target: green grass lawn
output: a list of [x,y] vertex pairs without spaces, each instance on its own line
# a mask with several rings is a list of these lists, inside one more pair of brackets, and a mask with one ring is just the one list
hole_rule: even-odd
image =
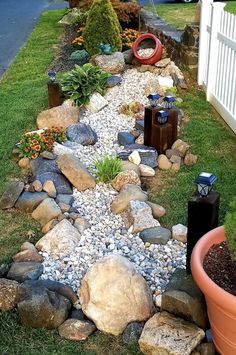
[[[161,4],[155,5],[155,11],[152,6],[146,6],[146,8],[153,12],[158,14],[161,17],[166,20],[167,23],[174,26],[179,29],[183,29],[187,24],[192,23],[194,22],[195,14],[195,12],[197,5],[196,3],[187,4],[181,3],[176,3],[172,4]],[[225,10],[230,12],[234,14],[236,14],[236,1],[228,1],[226,4]]]

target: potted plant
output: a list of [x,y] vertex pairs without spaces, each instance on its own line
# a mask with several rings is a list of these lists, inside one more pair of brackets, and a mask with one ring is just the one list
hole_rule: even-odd
[[230,211],[226,213],[225,225],[214,229],[203,236],[194,247],[191,258],[191,269],[193,277],[195,281],[205,296],[207,305],[207,310],[212,332],[212,338],[218,352],[223,355],[236,355],[236,286],[235,288],[236,281],[236,199],[230,204]]

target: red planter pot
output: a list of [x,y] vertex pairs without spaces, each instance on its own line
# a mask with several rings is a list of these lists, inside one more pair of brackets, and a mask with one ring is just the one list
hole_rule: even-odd
[[195,246],[192,253],[191,260],[191,269],[193,277],[198,286],[205,295],[207,306],[207,310],[212,331],[212,338],[218,352],[222,355],[236,355],[236,297],[222,289],[211,280],[203,269],[203,261],[205,256],[212,245],[222,243],[226,238],[223,226],[215,229],[209,232],[201,238]]
[[[135,40],[135,41],[132,48],[133,49],[133,53],[136,59],[141,63],[146,65],[150,65],[154,64],[160,60],[162,56],[163,48],[163,47],[159,39],[154,35],[150,33],[146,33],[144,34],[143,34]],[[141,43],[142,42],[147,40],[151,40],[152,44],[154,47],[154,51],[152,55],[148,57],[140,57],[138,54],[139,47]]]

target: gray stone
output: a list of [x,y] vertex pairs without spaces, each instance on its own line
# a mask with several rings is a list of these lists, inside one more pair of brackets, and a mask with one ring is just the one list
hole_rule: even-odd
[[167,229],[160,226],[159,227],[155,227],[146,229],[144,230],[140,233],[140,237],[143,241],[145,243],[147,242],[151,244],[166,244],[171,237],[171,231]]
[[198,345],[196,349],[200,354],[201,355],[215,355],[216,353],[216,351],[213,343],[203,343],[199,345]]
[[160,226],[159,222],[153,218],[151,208],[144,201],[132,200],[131,200],[128,205],[123,216],[126,227],[128,228],[133,225],[133,233],[137,233],[143,231],[143,230],[148,228]]
[[64,203],[70,205],[72,205],[74,201],[74,199],[73,195],[65,194],[58,194],[56,200],[57,203]]
[[26,280],[34,280],[38,279],[43,272],[43,266],[41,263],[35,262],[14,262],[11,266],[11,267],[7,275],[7,278],[15,280],[19,282],[23,282]]
[[35,193],[29,192],[23,192],[23,193],[19,198],[15,206],[15,207],[23,212],[28,213],[32,213],[35,208],[37,208],[40,203],[44,200],[48,198],[48,196],[46,192],[33,192]]
[[122,78],[119,76],[114,75],[112,76],[107,79],[106,86],[107,88],[111,88],[121,83],[122,82]]
[[46,225],[47,223],[55,218],[56,218],[61,214],[61,210],[54,200],[55,199],[50,198],[46,198],[34,211],[33,210],[32,217],[40,223],[42,227]]
[[84,340],[91,334],[96,330],[96,327],[91,321],[87,320],[67,319],[63,324],[59,326],[58,331],[59,331],[59,335],[63,338],[74,341],[80,341]]
[[144,120],[137,120],[135,123],[135,127],[137,130],[144,131]]
[[0,209],[5,209],[12,208],[15,204],[18,199],[24,188],[24,183],[20,181],[15,181],[10,184],[4,192],[0,199]]
[[0,278],[2,278],[6,276],[10,268],[10,265],[8,264],[2,263],[4,264],[0,264]]
[[21,293],[19,297],[18,307],[18,311],[21,321],[24,326],[36,328],[56,329],[65,321],[68,315],[68,312],[71,306],[70,302],[63,296],[55,292],[48,290],[46,287],[33,285],[33,286],[25,284],[21,286]]
[[187,274],[185,270],[181,269],[176,269],[171,278],[167,286],[165,291],[162,295],[162,302],[161,309],[167,311],[192,322],[193,322],[203,329],[207,329],[208,325],[208,320],[205,301],[203,295],[193,280],[191,275]]
[[82,235],[85,230],[91,227],[90,223],[83,217],[80,217],[76,218],[73,226],[78,230],[81,235]]
[[111,206],[112,213],[117,214],[123,212],[127,207],[130,201],[133,200],[146,201],[148,198],[147,194],[144,193],[140,187],[141,186],[136,185],[126,184],[122,189],[119,195],[115,197],[115,198],[112,203]]
[[127,132],[119,132],[118,135],[118,143],[123,146],[130,145],[128,144],[133,144],[135,142],[135,138],[134,137],[131,133]]
[[187,231],[188,231],[187,227],[181,224],[177,224],[177,225],[172,226],[172,238],[181,242],[186,243],[187,241]]
[[141,159],[141,163],[145,165],[147,165],[153,168],[157,167],[157,162],[158,154],[155,148],[146,146],[144,145],[136,144],[133,144],[125,146],[125,151],[118,153],[121,159],[126,160],[127,160],[129,155],[134,151],[137,151],[139,154]]
[[122,339],[125,344],[130,344],[138,342],[138,341],[140,337],[144,326],[144,322],[133,322],[129,324],[128,325],[125,329],[122,335]]
[[119,52],[115,52],[110,55],[97,55],[91,58],[91,60],[94,64],[102,69],[102,70],[111,74],[117,74],[124,71],[125,67],[125,63],[123,53]]
[[40,153],[40,157],[46,159],[51,160],[55,160],[57,156],[51,152],[47,151],[44,151]]
[[57,193],[64,194],[72,194],[72,189],[71,185],[67,179],[62,175],[60,169],[58,168],[56,160],[50,160],[39,157],[35,160],[31,161],[32,179],[35,180],[39,180],[43,185],[46,181],[51,180],[54,184],[57,191]]
[[79,124],[75,124],[68,127],[66,133],[67,137],[70,141],[75,142],[84,146],[89,145],[93,145],[96,143],[97,139],[97,135],[93,129],[88,125],[84,123],[77,123]]
[[160,312],[162,313],[157,313],[151,318],[147,321],[142,332],[141,336],[139,340],[139,344],[141,352],[147,355],[155,355],[159,354],[172,355],[190,355],[191,353],[204,337],[204,331],[195,325],[180,318],[178,318],[166,312]]
[[86,318],[82,310],[80,309],[73,309],[70,314],[69,317],[71,319],[81,320],[85,320]]
[[130,162],[131,161],[122,160],[121,163],[122,167],[122,171],[128,171],[132,170],[135,171],[138,176],[140,176],[140,171],[139,166],[135,164]]
[[126,64],[131,65],[133,61],[134,57],[133,50],[131,49],[129,49],[123,52],[124,59]]
[[37,250],[35,246],[33,246],[35,245],[29,242],[24,242],[21,246],[20,250],[22,251],[27,250],[29,250],[37,252]]

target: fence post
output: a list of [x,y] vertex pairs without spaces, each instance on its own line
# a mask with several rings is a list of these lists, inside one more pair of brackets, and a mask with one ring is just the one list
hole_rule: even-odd
[[207,79],[207,86],[206,95],[208,102],[210,99],[210,95],[212,92],[215,84],[216,72],[218,53],[218,43],[217,34],[220,29],[221,15],[223,11],[226,4],[217,2],[218,3],[212,3],[211,26],[210,33],[209,54],[208,70]]
[[207,43],[207,36],[206,34],[207,30],[207,26],[209,22],[209,13],[211,8],[212,0],[200,0],[201,7],[200,8],[200,24],[199,37],[199,41],[198,72],[198,85],[202,85],[203,84],[205,69],[206,61],[206,57],[208,54],[206,53]]

